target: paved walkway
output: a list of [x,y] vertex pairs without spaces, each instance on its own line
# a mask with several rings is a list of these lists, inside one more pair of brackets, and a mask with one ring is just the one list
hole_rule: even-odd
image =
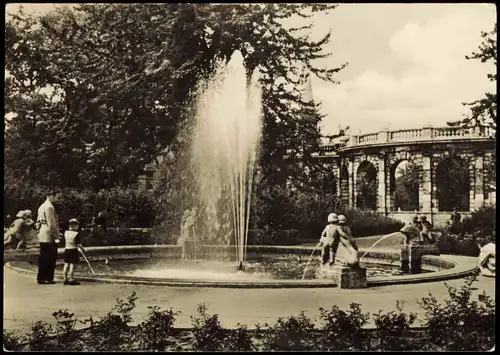
[[[381,309],[389,311],[395,309],[396,300],[405,300],[405,310],[423,314],[416,301],[430,292],[440,300],[448,295],[443,282],[391,286],[374,287],[359,290],[323,289],[241,289],[160,287],[140,285],[120,284],[88,283],[77,286],[64,286],[60,283],[53,285],[38,285],[34,276],[19,274],[4,267],[4,329],[23,331],[27,331],[34,322],[41,320],[53,323],[52,312],[66,308],[80,319],[90,316],[103,316],[115,305],[117,297],[124,299],[135,290],[139,297],[136,308],[131,315],[139,321],[147,316],[149,305],[157,305],[163,308],[171,307],[182,312],[177,318],[176,327],[191,327],[190,316],[195,314],[197,305],[203,302],[207,304],[210,313],[218,313],[224,326],[233,328],[237,323],[246,324],[252,328],[257,323],[274,323],[278,317],[296,315],[303,309],[308,316],[315,318],[319,313],[318,309],[322,307],[327,309],[334,305],[347,309],[350,303],[355,302],[360,303],[365,312],[374,313]],[[480,291],[485,290],[494,297],[495,293],[495,279],[481,277],[476,285]],[[463,284],[463,280],[452,280],[447,283],[457,287]]]

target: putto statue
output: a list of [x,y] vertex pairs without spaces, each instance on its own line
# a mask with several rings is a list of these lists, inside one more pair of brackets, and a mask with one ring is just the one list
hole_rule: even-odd
[[182,218],[181,225],[180,236],[176,243],[182,247],[182,259],[187,259],[192,257],[192,253],[195,246],[194,245],[195,232],[194,229],[196,218],[196,209],[194,207],[191,211],[190,209],[185,210]]
[[331,213],[328,217],[328,224],[323,231],[317,247],[322,247],[322,262],[323,266],[337,265],[351,267],[359,267],[359,258],[356,244],[353,237],[350,229],[346,224],[347,221],[344,215],[337,216],[335,213]]
[[483,276],[495,277],[495,273],[496,269],[495,265],[496,263],[496,245],[492,241],[492,236],[488,236],[484,239],[480,239],[478,243],[478,247],[480,248],[480,253],[478,262],[479,270]]

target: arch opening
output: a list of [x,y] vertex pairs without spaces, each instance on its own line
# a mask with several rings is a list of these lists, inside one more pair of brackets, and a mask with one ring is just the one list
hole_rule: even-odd
[[366,161],[361,163],[357,170],[356,179],[356,207],[363,210],[376,211],[377,207],[377,188],[378,190],[377,181],[377,173],[376,169],[372,163]]
[[470,179],[469,168],[466,162],[459,157],[449,157],[451,158],[446,158],[439,163],[436,169],[436,179],[438,207],[438,211],[448,212],[456,208],[460,211],[469,211],[470,207]]
[[422,167],[414,162],[407,159],[404,159],[392,165],[390,171],[390,185],[391,209],[397,211],[416,211],[420,210],[419,191],[423,173]]

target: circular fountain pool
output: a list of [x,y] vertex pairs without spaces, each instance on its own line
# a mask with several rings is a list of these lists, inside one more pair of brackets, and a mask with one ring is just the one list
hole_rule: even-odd
[[[198,255],[199,260],[180,260],[181,248],[175,245],[155,246],[143,246],[87,247],[87,255],[95,274],[91,273],[83,257],[77,267],[76,276],[80,281],[89,281],[185,287],[271,288],[297,288],[336,287],[334,280],[316,279],[315,275],[319,264],[319,250],[315,252],[304,278],[302,276],[307,262],[314,248],[294,246],[289,247],[275,246],[248,246],[246,257],[245,272],[237,272],[234,247],[212,246],[203,246]],[[372,250],[361,261],[362,266],[367,268],[368,287],[412,283],[440,281],[469,276],[475,271],[476,264],[460,264],[451,256],[424,256],[421,274],[405,274],[400,269],[399,254],[397,250],[388,251]],[[27,253],[9,257],[7,266],[16,271],[36,275],[36,252],[31,255]],[[56,278],[62,279],[62,259],[63,249],[59,249],[59,260]],[[108,266],[104,263],[105,259],[111,260]]]
[[[107,274],[157,279],[198,280],[211,280],[215,281],[230,280],[250,281],[265,280],[301,280],[303,275],[306,280],[316,280],[316,270],[321,265],[318,257],[312,259],[306,270],[307,260],[303,259],[298,260],[295,254],[275,259],[248,260],[245,264],[245,272],[236,271],[236,262],[211,260],[176,260],[156,259],[114,260],[108,265],[103,262],[92,263],[92,269],[99,274]],[[372,260],[368,262],[362,262],[360,266],[367,269],[367,278],[398,276],[406,275],[397,264],[379,264]],[[87,274],[91,272],[86,263],[81,263],[76,266],[76,273],[81,274]],[[434,270],[423,270],[423,273],[431,272]]]

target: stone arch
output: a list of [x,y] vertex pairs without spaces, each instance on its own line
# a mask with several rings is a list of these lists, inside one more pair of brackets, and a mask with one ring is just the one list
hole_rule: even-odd
[[378,191],[377,176],[377,170],[374,164],[370,161],[365,160],[360,163],[358,168],[356,172],[356,190],[354,191],[356,198],[356,207],[364,210],[368,210],[377,211],[377,195]]
[[417,162],[410,158],[405,157],[401,157],[389,167],[389,183],[390,209],[396,211],[414,211],[420,209],[419,192],[420,194],[420,186],[422,182],[422,167]]
[[470,168],[469,163],[460,157],[448,155],[437,164],[435,174],[436,194],[439,211],[449,212],[456,208],[460,211],[470,211],[470,185],[471,187]]
[[340,197],[342,206],[346,207],[349,206],[349,174],[348,169],[346,165],[342,165],[340,168],[340,177],[339,175],[340,183]]

